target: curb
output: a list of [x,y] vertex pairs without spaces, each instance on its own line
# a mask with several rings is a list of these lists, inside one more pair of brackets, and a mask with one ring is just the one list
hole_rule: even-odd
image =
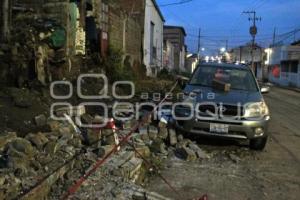
[[277,85],[275,84],[271,87],[277,87],[283,89],[285,89],[299,93],[300,93],[300,88],[295,88],[283,86]]

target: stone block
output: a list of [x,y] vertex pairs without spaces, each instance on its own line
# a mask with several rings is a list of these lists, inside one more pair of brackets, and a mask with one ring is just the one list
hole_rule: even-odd
[[136,147],[136,151],[139,153],[135,156],[140,157],[140,155],[144,157],[142,158],[149,158],[151,156],[151,152],[148,146],[145,146],[141,147]]
[[87,129],[86,139],[88,144],[91,145],[95,145],[97,146],[101,139],[101,131],[97,130],[99,131],[92,129]]
[[201,159],[205,159],[209,158],[208,154],[202,150],[202,149],[198,147],[199,146],[193,143],[191,143],[187,146],[196,153],[197,157]]
[[66,114],[72,117],[75,116],[81,116],[86,113],[85,107],[83,106],[74,106],[72,107],[64,107],[56,109],[55,112],[57,116],[62,117],[63,117],[65,113]]
[[139,173],[141,169],[143,162],[143,160],[139,158],[133,157],[133,158],[124,164],[121,169],[122,172],[122,176],[125,178],[129,179],[133,179],[135,175]]
[[6,132],[1,134],[0,135],[0,150],[3,150],[4,147],[13,140],[17,138],[17,134],[14,132]]
[[44,149],[44,151],[48,154],[52,155],[56,153],[59,149],[59,145],[60,146],[57,141],[51,141],[47,143]]
[[168,134],[168,129],[165,127],[161,127],[160,126],[159,131],[158,137],[165,140],[166,138],[167,140]]
[[176,154],[178,157],[188,161],[195,161],[197,158],[196,153],[194,151],[187,147],[184,147],[176,149]]
[[152,143],[150,147],[151,151],[155,153],[160,153],[165,154],[167,153],[166,148],[166,146],[162,139],[156,138],[158,139],[155,139]]
[[148,127],[148,133],[149,137],[151,140],[155,140],[158,136],[158,128],[154,126],[153,127],[152,125]]
[[35,119],[35,124],[38,126],[42,126],[46,125],[47,120],[45,115],[43,114],[36,116]]
[[169,142],[171,146],[175,146],[177,144],[177,140],[176,131],[173,129],[169,129]]
[[35,146],[40,150],[43,149],[44,145],[49,142],[48,138],[42,133],[40,132],[36,134],[32,134],[32,133],[27,135],[26,138],[28,140]]

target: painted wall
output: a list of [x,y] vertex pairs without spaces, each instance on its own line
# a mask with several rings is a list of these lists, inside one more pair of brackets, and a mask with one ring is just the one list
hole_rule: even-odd
[[[236,62],[239,61],[244,62],[246,63],[251,62],[252,58],[251,53],[251,46],[241,46],[243,47],[234,48],[232,54],[231,52],[231,56],[232,62]],[[256,50],[254,50],[254,62],[261,62],[262,60],[262,56],[263,50],[259,48],[256,48]]]
[[164,63],[163,61],[163,67],[167,69],[170,72],[174,70],[175,69],[174,66],[174,48],[173,44],[169,41],[167,40],[164,44],[164,48],[163,59]]
[[[162,18],[161,17],[152,0],[144,0],[146,1],[145,8],[145,14],[144,35],[144,47],[143,51],[144,57],[144,64],[146,65],[147,71],[147,75],[150,76],[156,76],[157,72],[161,69],[162,69],[163,53],[163,27],[164,23]],[[150,44],[151,38],[151,23],[155,24],[154,25],[154,29],[153,44],[156,49],[156,58],[152,64],[151,61],[151,48]]]
[[185,46],[182,46],[180,53],[179,66],[180,72],[187,72],[187,69],[185,67],[186,51]]
[[[267,51],[269,62],[267,63],[269,67],[269,72],[268,77],[271,82],[284,86],[299,87],[300,89],[300,46],[278,46],[280,47],[276,47],[269,49]],[[291,68],[290,67],[288,71],[283,71],[282,68],[282,61],[298,61],[298,73],[295,73],[291,72]],[[272,70],[277,65],[280,69],[280,76],[278,77],[274,77]]]
[[164,26],[164,39],[170,41],[174,46],[174,67],[177,71],[181,71],[185,68],[182,66],[184,66],[182,58],[183,54],[182,49],[184,47],[185,43],[185,34],[182,29],[183,29],[182,27],[172,26]]

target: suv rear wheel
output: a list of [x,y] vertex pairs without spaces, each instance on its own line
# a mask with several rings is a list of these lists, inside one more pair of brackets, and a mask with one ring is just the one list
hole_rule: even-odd
[[251,139],[250,142],[250,149],[256,150],[260,150],[260,151],[264,149],[266,145],[267,141],[267,137],[265,137],[263,138]]

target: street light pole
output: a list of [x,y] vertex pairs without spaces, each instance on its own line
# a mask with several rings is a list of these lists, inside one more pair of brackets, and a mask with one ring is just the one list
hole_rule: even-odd
[[253,23],[253,24],[250,28],[250,33],[252,37],[252,40],[251,55],[252,68],[253,72],[255,68],[254,61],[254,54],[255,40],[257,32],[256,21],[261,21],[261,17],[256,17],[256,11],[245,11],[242,13],[246,14],[253,15],[253,17],[249,17],[249,21],[252,21]]
[[201,28],[199,28],[198,41],[198,59],[200,59],[200,55],[201,45]]

